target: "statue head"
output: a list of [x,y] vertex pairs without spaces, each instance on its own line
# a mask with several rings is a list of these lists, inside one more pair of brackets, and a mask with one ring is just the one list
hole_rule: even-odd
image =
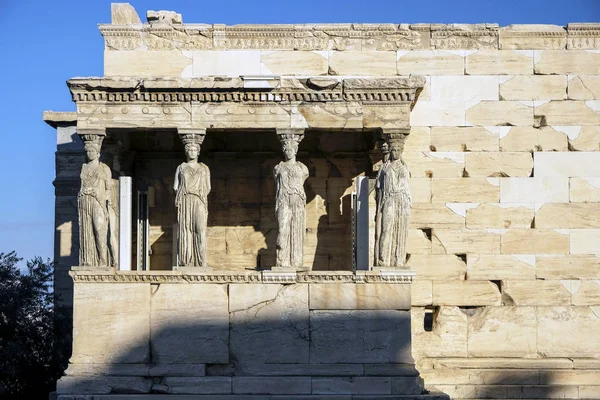
[[185,145],[185,152],[186,158],[188,161],[197,160],[199,155],[200,149],[200,145],[195,143],[189,143]]
[[201,145],[203,142],[205,136],[204,134],[190,133],[185,134],[181,134],[180,137],[184,144],[184,148],[187,161],[197,160],[200,152]]
[[286,161],[288,161],[296,157],[298,151],[298,147],[299,145],[297,141],[293,140],[287,140],[282,142],[282,149],[285,156]]
[[397,160],[401,159],[402,153],[404,149],[405,142],[408,135],[404,134],[394,134],[390,135],[388,139],[390,160]]
[[99,159],[101,144],[96,141],[88,140],[90,141],[84,141],[84,148],[86,155],[88,161],[94,161],[98,159]]

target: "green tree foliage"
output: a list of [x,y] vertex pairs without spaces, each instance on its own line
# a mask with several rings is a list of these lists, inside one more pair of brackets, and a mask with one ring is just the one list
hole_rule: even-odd
[[45,263],[39,256],[28,262],[26,274],[20,271],[18,264],[21,260],[14,251],[9,253],[0,253],[0,399],[47,399],[48,393],[54,390],[56,381],[61,375],[65,362],[65,357],[55,350],[55,337],[60,335],[63,318],[55,314],[53,303],[53,290],[52,286],[53,266],[49,259]]

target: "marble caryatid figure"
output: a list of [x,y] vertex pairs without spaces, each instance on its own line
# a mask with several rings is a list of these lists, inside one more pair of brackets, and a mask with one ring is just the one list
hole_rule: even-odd
[[276,268],[282,268],[299,270],[303,269],[303,249],[306,221],[306,195],[304,189],[304,183],[309,175],[308,168],[302,163],[296,160],[299,144],[303,137],[303,133],[294,132],[290,130],[290,132],[278,132],[279,137],[286,160],[281,162],[274,168],[274,176],[276,184],[276,198],[275,209],[278,226],[278,231],[276,245]]
[[411,199],[409,185],[409,171],[401,156],[406,135],[399,133],[388,135],[388,143],[390,151],[388,162],[383,165],[377,178],[376,186],[380,194],[377,211],[380,223],[380,231],[376,246],[376,266],[382,268],[396,268],[404,266],[406,259],[406,250],[408,231],[408,226],[411,208]]
[[113,266],[117,263],[114,250],[109,253],[109,230],[114,230],[114,227],[109,227],[109,213],[113,207],[111,201],[111,189],[112,185],[110,168],[105,164],[99,161],[101,147],[103,136],[91,134],[89,135],[83,134],[79,136],[83,139],[87,161],[82,166],[80,177],[81,185],[78,197],[78,210],[80,243],[79,262],[80,266]]
[[198,160],[201,145],[205,134],[189,133],[180,136],[185,146],[186,161],[179,165],[176,171],[174,182],[174,188],[176,195],[175,203],[177,208],[178,234],[177,233],[178,244],[177,248],[178,254],[178,265],[185,267],[208,267],[206,254],[208,203],[207,198],[211,189],[209,168]]
[[379,252],[379,240],[381,233],[381,214],[380,210],[381,202],[381,186],[380,181],[382,177],[382,171],[388,166],[389,156],[389,144],[383,139],[377,142],[382,155],[382,162],[377,174],[376,178],[375,193],[376,209],[375,220],[375,243],[374,247],[375,261],[375,265],[377,265],[377,259]]

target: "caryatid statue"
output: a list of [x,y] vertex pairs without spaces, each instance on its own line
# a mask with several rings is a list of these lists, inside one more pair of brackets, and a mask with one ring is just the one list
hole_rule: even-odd
[[205,136],[205,132],[193,133],[179,134],[185,146],[186,161],[179,165],[176,171],[174,182],[174,188],[176,195],[175,203],[177,208],[178,234],[178,265],[185,267],[208,267],[206,255],[208,204],[207,198],[211,189],[209,168],[203,163],[198,161],[201,145]]
[[274,168],[274,176],[276,184],[276,197],[275,210],[278,226],[276,246],[276,267],[303,270],[303,247],[306,224],[306,195],[304,189],[304,183],[309,175],[308,169],[303,163],[296,161],[299,143],[305,137],[302,129],[287,129],[277,131],[284,155],[286,160],[281,162]]
[[380,183],[382,176],[382,172],[388,165],[389,157],[390,153],[389,149],[389,145],[385,139],[378,140],[378,146],[381,152],[382,156],[382,162],[377,174],[375,182],[376,182],[375,189],[376,212],[375,219],[375,236],[374,255],[375,261],[374,265],[377,265],[377,260],[379,252],[379,240],[381,232],[381,214],[380,210],[381,202],[381,191],[380,187],[382,186]]
[[80,245],[79,262],[80,266],[116,266],[116,251],[112,248],[109,254],[109,242],[114,244],[115,240],[109,240],[109,232],[113,236],[116,227],[109,224],[109,214],[115,211],[111,202],[112,176],[110,168],[105,164],[99,161],[101,146],[105,134],[84,134],[80,132],[80,136],[83,142],[87,160],[82,166],[80,177],[81,185],[78,197],[79,241]]
[[406,259],[406,249],[408,233],[408,226],[412,202],[409,187],[409,171],[401,156],[407,134],[401,133],[386,134],[390,152],[388,162],[383,165],[377,177],[376,186],[380,194],[376,220],[380,222],[380,233],[375,247],[376,261],[376,266],[382,268],[396,268],[404,266]]

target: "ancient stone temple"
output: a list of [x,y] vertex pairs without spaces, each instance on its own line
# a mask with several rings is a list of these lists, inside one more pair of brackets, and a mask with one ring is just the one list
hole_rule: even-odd
[[129,4],[112,4],[112,23],[99,26],[105,41],[104,77],[74,78],[67,81],[77,112],[44,112],[44,120],[57,129],[55,272],[56,303],[73,318],[72,356],[56,392],[60,400],[139,399],[351,399],[600,398],[600,24],[538,25],[345,24],[253,25],[184,24],[176,12],[148,11],[146,24]]

